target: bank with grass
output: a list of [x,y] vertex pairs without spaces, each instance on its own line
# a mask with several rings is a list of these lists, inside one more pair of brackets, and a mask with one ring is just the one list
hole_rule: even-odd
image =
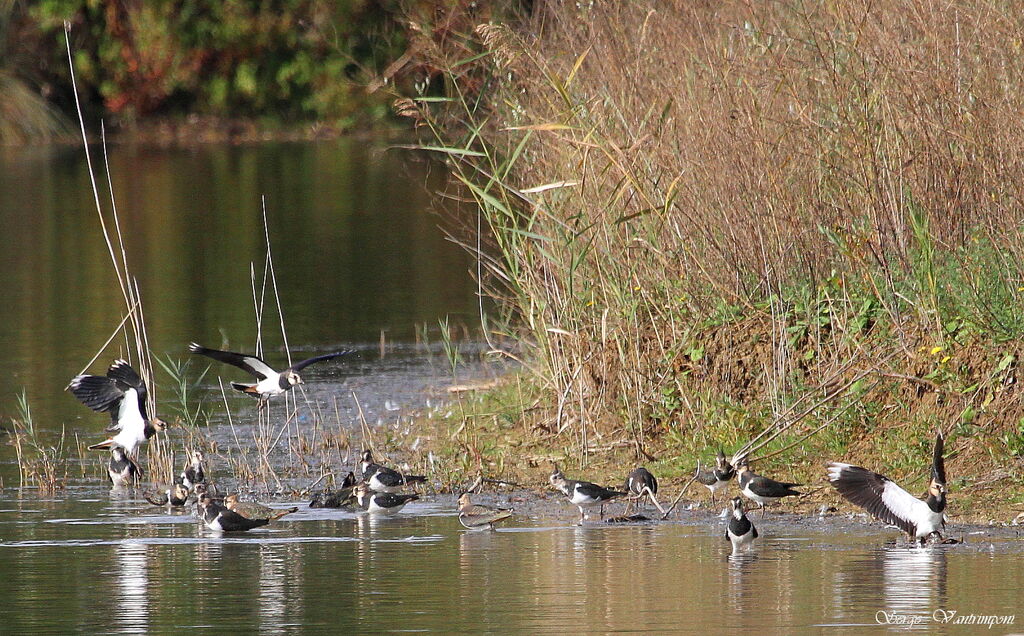
[[547,473],[551,459],[596,477],[621,479],[635,461],[663,475],[682,477],[721,446],[730,452],[768,429],[779,434],[755,454],[763,471],[824,487],[824,461],[840,459],[875,468],[915,490],[923,490],[935,429],[945,431],[954,511],[1024,501],[1019,486],[1024,439],[1024,414],[1018,382],[1024,327],[1022,107],[1024,59],[1019,36],[1024,14],[982,0],[946,10],[925,2],[885,1],[868,7],[801,3],[536,3],[519,21],[481,23],[457,42],[418,47],[433,66],[447,70],[447,96],[413,94],[396,105],[446,158],[453,175],[453,196],[476,200],[481,217],[456,236],[479,257],[482,290],[497,302],[484,327],[517,344],[503,349],[523,362],[519,373],[485,395],[460,400],[439,437],[443,452],[490,476]]

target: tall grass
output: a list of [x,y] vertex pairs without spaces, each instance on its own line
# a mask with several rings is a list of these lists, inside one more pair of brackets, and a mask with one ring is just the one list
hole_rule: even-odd
[[[461,241],[479,255],[489,292],[518,317],[532,373],[548,390],[553,406],[551,431],[572,434],[585,455],[591,436],[625,431],[643,455],[648,434],[678,425],[694,431],[705,413],[700,392],[710,387],[742,401],[766,400],[771,422],[782,421],[802,394],[826,390],[864,367],[916,378],[926,373],[920,347],[1013,341],[1024,331],[1022,222],[1024,65],[1019,35],[1024,17],[1000,2],[977,0],[950,7],[921,0],[888,0],[867,4],[802,2],[714,2],[534,2],[532,15],[508,24],[482,24],[456,42],[425,38],[418,49],[444,75],[446,95],[421,95],[398,101],[397,112],[416,119],[430,148],[446,155],[462,193],[480,206],[484,240],[468,235]],[[977,359],[967,375],[991,371]]]

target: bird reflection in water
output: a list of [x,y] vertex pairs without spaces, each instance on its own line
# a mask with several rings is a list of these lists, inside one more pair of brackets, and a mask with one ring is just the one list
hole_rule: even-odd
[[[286,617],[286,595],[285,582],[287,574],[285,560],[280,552],[283,548],[279,546],[261,546],[259,553],[259,585],[258,589],[259,607],[260,633],[279,633],[285,631]],[[289,611],[293,616],[301,613],[295,605],[297,599],[293,599],[292,606]]]
[[940,546],[912,547],[897,546],[884,550],[883,555],[884,599],[885,609],[903,614],[917,614],[930,615],[937,608],[946,607],[948,598],[947,591],[947,558],[946,549]]
[[149,548],[145,544],[133,542],[124,542],[117,546],[116,558],[117,602],[115,606],[114,619],[122,631],[137,632],[147,631],[149,622],[147,553]]

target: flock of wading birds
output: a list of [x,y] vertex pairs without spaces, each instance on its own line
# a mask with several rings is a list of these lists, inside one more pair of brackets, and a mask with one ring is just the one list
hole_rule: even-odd
[[[110,450],[108,474],[115,487],[135,486],[144,474],[135,458],[138,447],[167,425],[157,417],[147,415],[147,388],[142,378],[125,360],[116,360],[103,375],[78,375],[67,387],[83,404],[96,411],[111,415],[110,438],[88,448]],[[829,463],[827,477],[840,494],[878,519],[905,532],[910,542],[942,541],[947,490],[943,454],[943,437],[940,431],[935,441],[928,493],[920,500],[881,474],[847,463]],[[186,466],[174,483],[155,494],[144,495],[148,502],[159,506],[184,507],[195,501],[197,514],[209,529],[220,532],[240,532],[258,528],[298,509],[275,509],[256,502],[242,501],[236,493],[218,498],[215,488],[207,486],[202,452],[188,451]],[[345,508],[373,514],[395,514],[420,494],[402,491],[428,480],[423,476],[406,475],[376,462],[368,449],[361,454],[360,480],[350,471],[339,489],[317,493],[309,505],[315,508]],[[192,342],[189,351],[245,370],[257,379],[250,383],[231,382],[232,388],[265,402],[303,382],[299,372],[307,366],[353,353],[347,350],[306,359],[278,372],[257,356],[206,348]],[[802,484],[779,481],[753,473],[745,456],[728,459],[720,448],[713,469],[695,471],[694,479],[709,489],[712,501],[735,477],[742,495],[760,506],[763,518],[765,505],[786,497],[803,494],[794,489]],[[585,481],[568,479],[556,466],[548,481],[580,510],[580,525],[587,519],[586,510],[599,506],[602,521],[606,502],[625,497],[632,503],[648,498],[667,517],[657,500],[658,481],[644,466],[630,472],[621,491]],[[736,496],[729,501],[729,522],[725,533],[734,553],[751,549],[759,533],[746,514],[742,499]],[[467,492],[458,499],[459,521],[468,529],[493,529],[494,524],[512,517],[513,510],[474,504]],[[618,517],[614,520],[646,520],[642,515]]]

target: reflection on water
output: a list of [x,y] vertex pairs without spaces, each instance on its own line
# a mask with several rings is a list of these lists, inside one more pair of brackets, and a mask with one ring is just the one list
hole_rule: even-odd
[[286,569],[285,550],[285,546],[261,546],[259,553],[260,559],[258,585],[259,633],[283,633],[286,626],[287,611],[301,613],[302,597],[291,599],[290,607],[286,609],[287,597],[285,587],[286,577],[290,585],[301,587],[301,570],[296,571],[290,578]]
[[[754,552],[732,557],[722,521],[694,513],[687,523],[569,527],[521,518],[497,532],[467,532],[458,524],[452,501],[417,503],[393,518],[334,511],[303,510],[268,528],[240,536],[214,536],[184,514],[142,516],[148,523],[128,524],[148,511],[128,501],[110,502],[94,495],[62,502],[23,501],[21,510],[0,513],[0,596],[0,624],[10,633],[37,630],[185,633],[193,630],[272,633],[291,632],[298,626],[349,634],[403,631],[536,634],[632,632],[711,633],[801,633],[822,630],[856,634],[877,626],[875,616],[881,610],[908,615],[929,615],[936,608],[991,614],[1014,613],[1023,579],[1018,541],[1010,537],[984,544],[920,549],[883,547],[890,535],[831,527],[789,529],[768,518],[762,525],[763,541]],[[98,518],[110,514],[108,523],[74,523]]]
[[132,542],[124,542],[116,548],[115,574],[116,586],[114,622],[120,632],[127,633],[145,633],[148,627],[148,598],[149,580],[147,572],[148,549],[146,545]]
[[903,615],[918,615],[931,616],[934,609],[948,607],[946,549],[936,546],[932,547],[893,547],[883,551],[884,601],[881,606]]

